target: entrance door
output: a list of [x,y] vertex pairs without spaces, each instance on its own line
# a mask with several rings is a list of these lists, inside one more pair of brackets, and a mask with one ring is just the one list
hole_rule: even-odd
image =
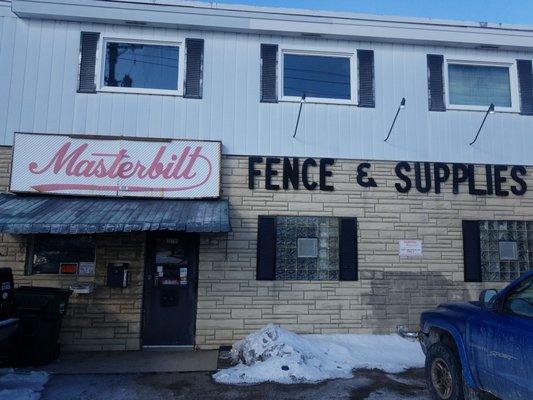
[[148,234],[146,248],[146,259],[144,283],[143,320],[143,336],[142,341],[144,346],[163,346],[194,345],[195,337],[195,325],[197,301],[197,290],[198,270],[197,266],[198,250],[198,239],[195,235],[159,232],[152,234]]

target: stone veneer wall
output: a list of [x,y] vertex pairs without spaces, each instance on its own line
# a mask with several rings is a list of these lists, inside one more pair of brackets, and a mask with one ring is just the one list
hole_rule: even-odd
[[[315,333],[391,332],[398,323],[416,326],[421,311],[448,300],[474,299],[483,287],[503,287],[503,283],[464,283],[461,220],[466,219],[533,219],[533,178],[527,175],[529,193],[521,197],[472,196],[465,193],[466,185],[461,186],[462,194],[452,195],[450,183],[445,184],[441,194],[397,193],[393,185],[398,181],[394,172],[395,162],[372,162],[372,175],[378,182],[379,188],[363,188],[357,185],[355,171],[359,161],[337,160],[333,169],[334,192],[310,192],[305,189],[273,192],[264,190],[264,177],[257,178],[257,190],[249,191],[247,179],[248,158],[243,156],[224,156],[223,161],[222,182],[223,196],[230,201],[232,231],[229,235],[226,254],[226,235],[203,235],[200,240],[200,256],[197,324],[197,345],[202,348],[211,348],[232,343],[254,330],[273,322],[298,332]],[[144,234],[98,235],[96,260],[95,293],[89,296],[73,296],[63,325],[62,342],[65,350],[119,350],[139,348],[144,258]],[[359,282],[255,281],[257,216],[268,215],[358,216]],[[72,277],[24,275],[25,239],[10,235],[3,235],[0,245],[0,265],[14,268],[16,285],[27,284],[67,287],[76,279]],[[127,289],[112,289],[104,287],[107,261],[130,261],[131,283]],[[419,239],[423,241],[423,256],[416,258],[399,258],[398,253],[398,239]],[[9,182],[11,147],[0,147],[0,190],[6,190]]]
[[[452,194],[451,181],[445,184],[441,193],[420,194],[414,189],[408,194],[399,194],[393,185],[399,181],[394,172],[395,162],[372,162],[371,174],[378,183],[378,188],[363,188],[357,185],[355,171],[360,161],[336,160],[331,180],[336,188],[334,192],[309,191],[305,190],[264,191],[264,176],[256,177],[256,190],[248,190],[248,157],[226,156],[224,160],[222,180],[223,196],[229,199],[232,229],[225,260],[225,237],[202,237],[200,248],[199,296],[197,322],[197,344],[201,347],[229,344],[272,321],[297,332],[315,333],[392,332],[398,323],[416,327],[421,312],[442,302],[477,298],[480,289],[491,287],[504,287],[503,283],[464,283],[463,270],[462,219],[533,219],[533,178],[530,174],[525,178],[530,190],[524,197],[469,196],[467,183],[462,184],[458,195]],[[257,221],[258,215],[354,216],[358,218],[358,238],[359,282],[255,281]],[[418,239],[423,241],[423,256],[411,258],[399,258],[398,249],[400,239]],[[485,175],[480,168],[478,179],[482,183]],[[274,184],[282,179],[278,175]]]
[[[130,234],[110,234],[96,235],[96,272],[94,277],[79,278],[80,281],[95,283],[95,292],[90,295],[72,295],[62,327],[60,341],[64,351],[123,350],[132,350],[140,348],[140,328],[141,324],[145,233],[132,233]],[[26,237],[3,234],[0,246],[0,266],[13,268],[15,285],[45,286],[67,288],[77,280],[75,276],[45,275],[25,275]],[[130,266],[130,282],[127,288],[109,288],[105,286],[108,262],[128,262]],[[0,191],[6,191],[9,185],[9,173],[11,154],[11,147],[0,147]]]

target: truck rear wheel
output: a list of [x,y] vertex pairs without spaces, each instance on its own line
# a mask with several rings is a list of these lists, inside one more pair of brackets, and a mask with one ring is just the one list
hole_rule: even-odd
[[429,348],[426,355],[425,370],[426,382],[428,389],[435,400],[464,400],[462,372],[460,361],[454,351],[448,346],[441,342],[437,342]]

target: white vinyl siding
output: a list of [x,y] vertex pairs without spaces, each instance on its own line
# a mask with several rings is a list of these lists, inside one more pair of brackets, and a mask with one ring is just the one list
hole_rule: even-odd
[[[518,59],[533,59],[533,53],[524,51],[491,50],[294,37],[170,29],[163,28],[27,19],[0,16],[0,88],[4,95],[0,97],[0,144],[12,145],[15,131],[73,134],[88,134],[216,140],[223,141],[223,154],[322,157],[371,160],[445,161],[450,162],[532,165],[533,136],[531,132],[533,117],[498,111],[488,119],[483,129],[483,140],[478,140],[474,149],[468,144],[475,135],[482,118],[479,110],[428,112],[427,54],[443,54],[454,60],[482,59],[504,63]],[[141,38],[145,41],[181,43],[185,37],[204,38],[205,42],[203,98],[195,101],[177,96],[152,95],[122,92],[89,94],[77,93],[80,38],[80,31],[101,32],[102,38]],[[328,52],[354,54],[357,49],[374,49],[376,108],[367,108],[308,102],[303,108],[297,138],[292,138],[300,104],[291,102],[272,104],[260,103],[260,43],[278,43],[281,49],[317,49]],[[383,142],[402,97],[406,98],[407,106],[399,116],[389,142]]]

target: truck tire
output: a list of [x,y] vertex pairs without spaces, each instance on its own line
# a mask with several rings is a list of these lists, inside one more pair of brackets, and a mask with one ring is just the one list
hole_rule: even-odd
[[438,400],[464,400],[464,389],[462,375],[462,369],[460,361],[452,348],[441,342],[437,342],[427,350],[425,365],[425,374],[427,387],[433,399]]

